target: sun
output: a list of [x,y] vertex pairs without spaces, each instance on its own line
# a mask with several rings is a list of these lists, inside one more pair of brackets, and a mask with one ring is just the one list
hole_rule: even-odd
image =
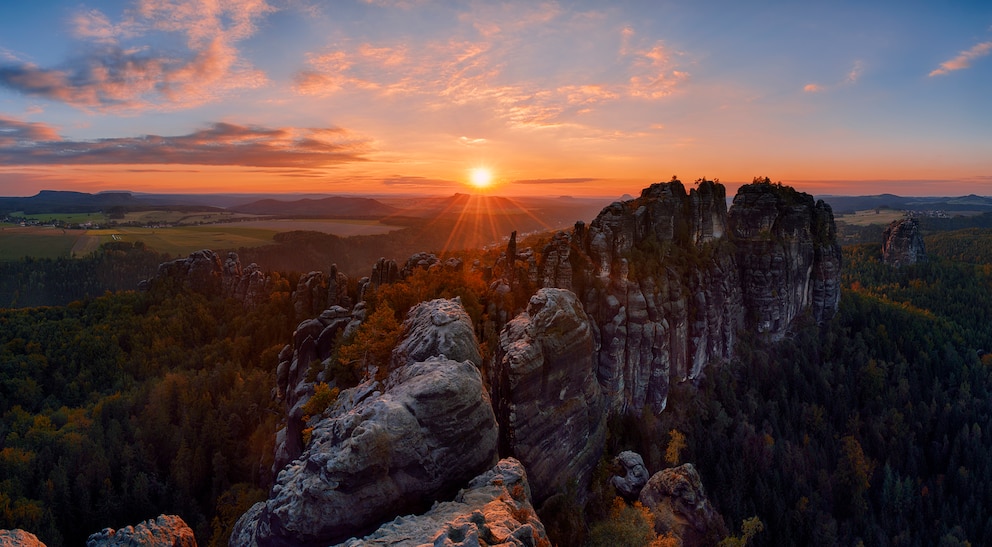
[[489,188],[493,183],[493,173],[489,168],[483,167],[478,167],[470,170],[469,180],[472,186],[478,189],[482,189]]

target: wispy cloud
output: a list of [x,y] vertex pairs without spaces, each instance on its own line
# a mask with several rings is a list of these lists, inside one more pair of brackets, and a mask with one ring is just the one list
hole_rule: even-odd
[[865,68],[863,61],[857,59],[842,80],[833,84],[826,85],[813,82],[804,84],[803,91],[807,93],[822,93],[844,86],[852,85],[858,82],[864,72]]
[[[266,82],[265,75],[251,66],[239,53],[236,43],[253,35],[259,19],[275,10],[264,0],[230,0],[223,2],[204,0],[138,0],[116,23],[96,9],[77,12],[70,20],[72,35],[81,41],[80,54],[57,67],[46,68],[8,56],[0,66],[0,85],[24,94],[61,102],[80,108],[100,110],[133,110],[186,108],[215,100],[230,90],[258,87]],[[160,43],[163,36],[166,43],[179,38],[178,48],[165,50],[152,47],[150,43]]]
[[[313,96],[329,96],[347,93],[372,93],[385,97],[403,96],[415,108],[432,111],[471,104],[512,128],[543,128],[582,124],[581,117],[604,104],[620,101],[656,101],[672,95],[689,79],[689,72],[679,66],[680,54],[654,38],[642,38],[629,26],[617,33],[616,26],[602,24],[599,12],[569,13],[553,2],[533,6],[479,4],[459,15],[456,26],[446,35],[423,39],[413,36],[399,36],[388,42],[361,42],[345,39],[307,57],[308,68],[295,75],[296,92]],[[587,56],[591,47],[599,55],[594,61]],[[545,53],[554,51],[554,59]]]
[[965,51],[960,52],[956,57],[940,64],[940,66],[929,73],[930,77],[947,74],[953,71],[965,69],[970,67],[973,60],[987,55],[992,53],[992,41],[985,41],[977,44]]
[[216,122],[207,128],[186,135],[174,136],[143,135],[139,137],[98,139],[90,141],[75,141],[61,138],[55,129],[47,125],[0,118],[0,165],[112,165],[165,164],[297,168],[304,167],[315,168],[344,163],[364,161],[371,148],[369,141],[338,128],[269,128]]

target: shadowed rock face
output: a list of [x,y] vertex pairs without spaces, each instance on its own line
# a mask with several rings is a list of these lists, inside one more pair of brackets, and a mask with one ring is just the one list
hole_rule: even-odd
[[712,505],[706,496],[698,473],[692,464],[685,464],[679,467],[664,469],[651,477],[641,491],[639,501],[655,515],[655,533],[662,534],[673,532],[685,547],[708,545],[713,545],[728,534],[722,518]]
[[256,309],[265,299],[268,280],[255,262],[243,269],[237,253],[230,252],[223,261],[213,250],[201,250],[190,254],[187,258],[174,260],[160,264],[156,277],[139,283],[139,289],[144,290],[157,285],[170,286],[190,290],[208,295],[221,295],[228,298],[233,298],[242,303],[245,309]]
[[821,323],[833,316],[839,303],[841,250],[837,242],[832,210],[822,200],[814,203],[812,196],[798,192],[789,187],[764,183],[754,183],[739,188],[730,213],[730,222],[737,248],[736,258],[740,273],[748,328],[773,340],[781,339],[794,319],[808,311]]
[[650,185],[638,198],[608,205],[588,227],[578,223],[572,234],[556,234],[541,258],[541,283],[546,287],[569,288],[577,293],[592,322],[598,379],[614,413],[639,413],[645,406],[658,414],[666,407],[670,383],[698,379],[707,363],[730,359],[739,332],[752,332],[772,340],[781,339],[794,319],[808,312],[821,324],[836,312],[840,294],[840,252],[830,207],[790,188],[761,182],[741,187],[728,214],[724,186],[704,180],[688,192],[679,181]]
[[926,261],[926,255],[924,243],[920,230],[918,220],[913,217],[892,222],[885,230],[883,234],[882,252],[884,263],[897,267],[905,265],[910,265]]
[[531,299],[526,311],[508,323],[500,335],[500,344],[492,383],[496,408],[501,426],[501,446],[504,452],[518,458],[528,470],[536,501],[540,502],[556,492],[563,491],[570,480],[577,480],[580,486],[586,485],[601,454],[606,432],[606,404],[595,376],[594,345],[590,321],[574,293],[561,289],[541,289]]
[[510,458],[500,461],[494,468],[475,478],[453,500],[440,503],[423,515],[398,517],[364,538],[348,540],[337,547],[381,546],[400,547],[418,547],[424,545],[443,545],[453,547],[487,545],[499,545],[517,547],[549,545],[543,524],[539,520],[530,501],[530,489],[524,468],[516,459]]
[[[472,478],[490,468],[497,460],[497,423],[477,365],[478,349],[469,319],[457,301],[439,300],[417,305],[404,324],[405,336],[391,358],[399,365],[382,386],[375,381],[342,392],[330,415],[317,423],[302,454],[281,471],[267,501],[256,505],[240,519],[229,545],[327,545],[373,529],[394,516],[427,510],[435,499],[449,499]],[[313,338],[305,322],[296,330],[304,339],[296,353],[304,352]],[[440,352],[467,359],[460,362],[440,356]]]
[[86,547],[129,547],[133,546],[154,547],[196,547],[197,543],[193,532],[189,527],[180,517],[173,515],[162,515],[154,519],[150,519],[135,526],[129,526],[116,530],[107,528],[100,532],[91,535],[86,542]]

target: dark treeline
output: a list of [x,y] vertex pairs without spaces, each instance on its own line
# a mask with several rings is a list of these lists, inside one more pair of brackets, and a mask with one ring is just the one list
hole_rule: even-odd
[[82,258],[68,258],[46,259],[27,258],[16,261],[0,261],[0,307],[23,307],[65,305],[73,301],[100,296],[108,291],[129,290],[136,289],[139,282],[155,275],[160,263],[172,259],[169,255],[156,252],[145,247],[144,243],[113,242],[103,244],[98,250]]

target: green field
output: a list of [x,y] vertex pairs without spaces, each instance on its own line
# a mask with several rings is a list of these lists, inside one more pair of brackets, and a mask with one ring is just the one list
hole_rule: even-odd
[[852,214],[839,215],[834,219],[839,222],[844,222],[848,224],[862,226],[874,225],[878,224],[883,225],[889,225],[892,221],[901,219],[905,217],[904,211],[889,209],[881,209],[876,213],[876,209],[871,209],[856,212]]
[[303,220],[295,221],[268,220],[264,221],[236,222],[156,228],[119,227],[96,230],[65,230],[48,226],[21,226],[14,224],[0,224],[0,260],[16,260],[28,256],[36,258],[81,257],[98,249],[101,244],[114,241],[133,242],[142,241],[150,249],[176,256],[184,256],[199,249],[228,249],[259,246],[272,243],[276,233],[298,230],[320,231],[345,237],[354,235],[377,234],[399,229],[398,227],[382,225],[375,221],[357,220]]
[[102,213],[98,212],[88,213],[53,213],[25,214],[22,212],[15,212],[10,215],[13,216],[46,223],[53,221],[58,221],[73,224],[82,224],[88,222],[92,222],[95,224],[102,224],[108,221],[108,217]]

